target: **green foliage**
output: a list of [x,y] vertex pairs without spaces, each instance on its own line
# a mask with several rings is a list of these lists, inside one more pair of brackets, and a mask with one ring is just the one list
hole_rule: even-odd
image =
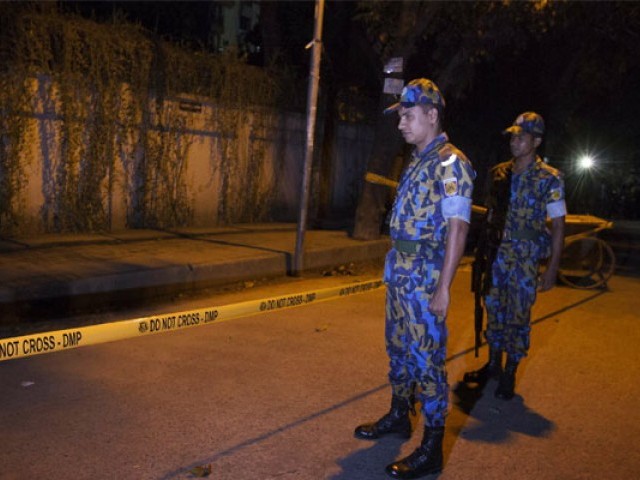
[[3,74],[0,77],[0,131],[2,135],[0,146],[0,233],[14,230],[19,223],[21,208],[21,199],[19,194],[23,189],[26,183],[25,165],[23,161],[25,148],[28,143],[28,119],[19,113],[24,111],[29,102],[28,90],[24,84],[24,80],[11,75]]
[[[163,41],[141,27],[126,23],[116,15],[110,24],[99,24],[74,16],[58,14],[54,9],[16,9],[0,12],[2,27],[0,34],[0,110],[2,114],[0,156],[0,234],[10,234],[20,222],[20,204],[26,182],[24,167],[26,139],[30,117],[42,113],[39,130],[48,132],[42,146],[56,149],[48,152],[51,161],[45,165],[43,220],[46,230],[54,232],[109,230],[110,199],[115,187],[114,172],[115,162],[120,161],[133,174],[134,185],[126,185],[133,192],[128,219],[130,227],[169,227],[187,224],[192,213],[185,181],[186,162],[191,142],[187,117],[167,100],[182,95],[205,97],[220,106],[235,106],[221,115],[210,115],[206,127],[216,127],[234,137],[242,107],[259,105],[270,106],[282,104],[285,81],[271,69],[264,70],[249,66],[232,54],[213,55],[204,51],[193,52]],[[37,79],[38,94],[29,79]]]

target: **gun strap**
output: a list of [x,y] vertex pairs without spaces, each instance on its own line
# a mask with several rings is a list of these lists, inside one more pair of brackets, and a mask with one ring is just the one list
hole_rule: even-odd
[[491,227],[498,233],[498,238],[502,238],[506,222],[510,201],[511,194],[512,164],[510,164],[506,169],[506,173],[504,177],[494,180],[492,186],[492,195],[494,196],[496,204],[493,207],[493,211],[491,215]]
[[483,270],[479,279],[480,284],[478,287],[480,292],[488,293],[491,283],[491,270],[497,254],[497,250],[503,237],[510,202],[511,190],[512,169],[513,165],[509,164],[506,169],[504,175],[497,178],[493,171],[492,174],[490,207],[485,218],[482,247],[477,251],[476,259],[478,259],[478,255],[482,256],[484,261]]

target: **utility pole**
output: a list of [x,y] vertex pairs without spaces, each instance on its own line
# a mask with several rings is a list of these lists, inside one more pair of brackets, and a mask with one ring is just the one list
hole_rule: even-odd
[[321,52],[322,48],[322,29],[324,10],[324,0],[316,0],[315,7],[315,21],[313,39],[305,48],[312,48],[308,90],[307,113],[306,146],[301,189],[300,207],[292,275],[299,276],[303,269],[304,236],[306,231],[307,215],[311,174],[312,168],[317,107],[317,101],[319,82]]

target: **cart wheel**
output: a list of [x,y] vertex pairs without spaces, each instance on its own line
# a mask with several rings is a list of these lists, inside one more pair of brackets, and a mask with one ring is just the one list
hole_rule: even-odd
[[561,258],[558,276],[562,282],[572,287],[580,289],[588,289],[600,287],[606,287],[607,282],[614,272],[615,266],[615,257],[612,249],[606,242],[596,237],[582,237],[571,240],[565,244]]

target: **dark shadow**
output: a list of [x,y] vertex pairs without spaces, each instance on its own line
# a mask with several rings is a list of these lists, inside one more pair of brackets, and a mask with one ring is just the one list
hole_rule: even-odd
[[493,394],[498,383],[494,380],[490,380],[485,385],[479,384],[473,387],[460,381],[453,389],[453,405],[478,422],[474,425],[462,429],[460,435],[471,441],[478,441],[492,443],[500,443],[508,441],[513,433],[519,433],[534,437],[545,437],[555,429],[555,424],[541,415],[529,409],[524,402],[521,396],[517,395],[510,401],[496,399]]
[[337,464],[342,467],[342,471],[328,478],[331,480],[369,480],[386,479],[390,478],[385,474],[385,467],[396,459],[399,455],[403,441],[401,438],[383,438],[375,442],[368,443],[371,447],[362,449],[350,455],[337,460]]
[[[410,441],[397,437],[385,437],[373,442],[362,440],[363,444],[370,444],[370,448],[359,450],[335,462],[342,467],[342,471],[332,476],[329,480],[380,480],[389,478],[385,472],[385,466],[401,458],[401,446],[407,442],[415,442],[421,438],[423,433],[423,422],[421,414],[422,406],[420,402],[416,402],[415,407],[416,415],[411,414],[411,420],[413,432]],[[452,444],[445,441],[443,448],[445,467]],[[435,474],[421,478],[432,480],[438,478],[441,474]]]
[[[459,434],[470,440],[490,442],[503,442],[509,439],[511,432],[516,432],[532,436],[541,437],[545,436],[555,428],[554,423],[528,408],[525,404],[521,396],[517,395],[510,401],[496,399],[493,394],[497,386],[497,380],[489,380],[484,382],[476,383],[458,382],[452,389],[452,405],[466,415],[478,420],[480,424],[467,429],[463,429]],[[553,318],[565,312],[590,301],[604,294],[608,290],[600,290],[592,295],[531,321],[532,326]],[[469,348],[461,351],[449,357],[448,361],[472,352],[473,348]]]
[[482,398],[485,388],[487,382],[479,383],[473,383],[471,384],[463,382],[458,382],[451,391],[453,395],[452,400],[453,405],[467,415],[470,415],[477,402]]

